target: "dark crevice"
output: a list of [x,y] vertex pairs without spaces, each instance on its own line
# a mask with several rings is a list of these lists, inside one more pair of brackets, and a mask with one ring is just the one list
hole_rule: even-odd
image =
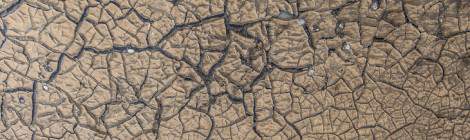
[[12,13],[21,6],[24,1],[25,3],[25,0],[16,0],[18,1],[14,3],[9,6],[9,7],[2,11],[0,11],[0,15],[1,17],[5,17],[10,14]]
[[61,70],[65,55],[65,53],[61,53],[61,54],[58,59],[57,65],[55,71],[52,72],[47,82],[45,83],[49,83],[53,81],[57,76]]
[[[33,81],[33,84],[31,98],[31,106],[32,104],[31,111],[31,121],[30,126],[34,127],[32,129],[34,129],[35,125],[34,124],[36,123],[37,111],[37,100],[36,102],[37,94],[37,81]],[[36,131],[37,130],[32,130],[33,134],[32,132],[32,140],[33,138],[34,140]]]
[[33,92],[33,89],[29,88],[21,87],[17,87],[19,88],[7,88],[3,90],[3,92],[8,93],[24,92]]

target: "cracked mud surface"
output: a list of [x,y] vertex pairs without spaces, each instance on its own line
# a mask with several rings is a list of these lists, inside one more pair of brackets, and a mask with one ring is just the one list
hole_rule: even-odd
[[1,0],[0,5],[0,139],[358,139],[470,139],[470,134],[470,29],[470,1],[464,0],[242,0]]

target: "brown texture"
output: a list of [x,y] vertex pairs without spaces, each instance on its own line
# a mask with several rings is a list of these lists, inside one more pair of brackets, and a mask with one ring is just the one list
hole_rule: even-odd
[[224,139],[470,139],[470,30],[470,1],[466,0],[95,0],[1,0],[0,8],[0,139]]

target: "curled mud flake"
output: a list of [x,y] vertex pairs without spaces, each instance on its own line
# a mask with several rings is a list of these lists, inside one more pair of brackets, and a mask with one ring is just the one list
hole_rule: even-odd
[[298,19],[297,22],[299,25],[304,25],[305,24],[305,20],[303,19]]
[[375,10],[379,9],[381,1],[380,3],[380,0],[372,0],[372,2],[370,6],[370,9]]
[[20,104],[24,104],[25,102],[25,101],[24,97],[20,96],[19,98],[19,102]]
[[44,90],[47,91],[48,91],[49,88],[47,84],[44,84],[43,87]]
[[133,49],[129,48],[128,50],[127,48],[127,53],[134,53],[136,51]]
[[278,18],[285,20],[291,19],[295,16],[294,15],[286,11],[281,11],[278,16]]

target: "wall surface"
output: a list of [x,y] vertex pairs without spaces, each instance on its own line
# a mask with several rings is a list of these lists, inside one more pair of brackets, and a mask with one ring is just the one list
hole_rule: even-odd
[[442,139],[470,139],[470,1],[466,0],[95,0],[1,0],[0,8],[0,139],[191,139]]

